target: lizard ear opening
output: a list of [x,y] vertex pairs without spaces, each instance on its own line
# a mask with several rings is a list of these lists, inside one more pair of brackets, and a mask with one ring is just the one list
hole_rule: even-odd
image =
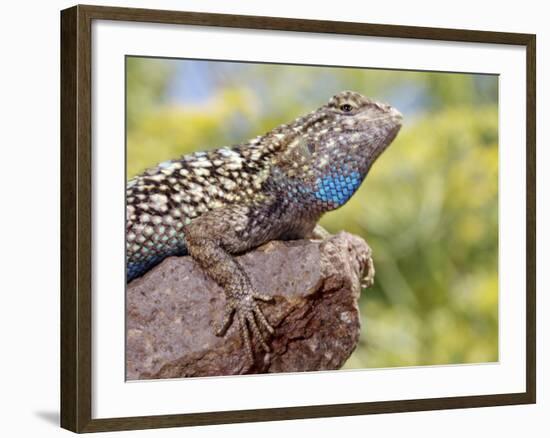
[[301,155],[307,159],[311,159],[313,155],[316,151],[316,143],[310,140],[303,138],[300,142],[299,148],[297,148]]

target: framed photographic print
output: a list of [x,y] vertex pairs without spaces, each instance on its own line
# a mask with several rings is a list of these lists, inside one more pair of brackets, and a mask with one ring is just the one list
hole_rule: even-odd
[[76,6],[61,12],[62,287],[61,292],[61,426],[76,432],[85,432],[535,403],[535,35],[525,34],[88,6]]

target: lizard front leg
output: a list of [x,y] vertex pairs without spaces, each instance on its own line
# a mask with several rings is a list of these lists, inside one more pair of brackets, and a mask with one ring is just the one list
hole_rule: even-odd
[[235,317],[248,355],[253,362],[253,350],[250,335],[251,331],[266,352],[270,350],[262,333],[261,327],[271,334],[275,331],[265,317],[255,300],[271,301],[271,297],[256,293],[247,274],[238,262],[231,254],[242,252],[252,247],[251,242],[239,235],[238,231],[243,226],[247,219],[243,208],[232,207],[214,210],[200,216],[184,227],[184,232],[186,244],[189,254],[213,280],[223,288],[226,296],[226,305],[222,322],[215,334],[220,336],[224,335]]

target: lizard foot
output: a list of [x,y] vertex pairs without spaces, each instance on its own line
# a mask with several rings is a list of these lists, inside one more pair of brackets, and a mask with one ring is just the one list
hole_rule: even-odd
[[372,255],[369,255],[366,262],[367,264],[367,271],[366,275],[362,278],[361,285],[362,288],[367,288],[371,287],[374,283],[375,269],[373,260]]
[[250,331],[261,345],[264,351],[269,352],[270,350],[265,338],[260,329],[260,325],[272,335],[274,330],[265,317],[255,300],[272,301],[272,297],[260,294],[246,294],[242,298],[230,297],[227,301],[222,322],[219,328],[216,332],[216,336],[223,336],[231,324],[234,316],[236,317],[244,344],[246,348],[249,359],[253,362],[254,358],[250,335]]

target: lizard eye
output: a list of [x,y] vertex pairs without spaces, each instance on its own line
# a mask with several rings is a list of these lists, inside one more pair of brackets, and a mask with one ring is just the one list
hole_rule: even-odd
[[347,104],[343,104],[340,106],[340,110],[347,113],[347,112],[351,112],[353,108],[349,103],[345,103]]

